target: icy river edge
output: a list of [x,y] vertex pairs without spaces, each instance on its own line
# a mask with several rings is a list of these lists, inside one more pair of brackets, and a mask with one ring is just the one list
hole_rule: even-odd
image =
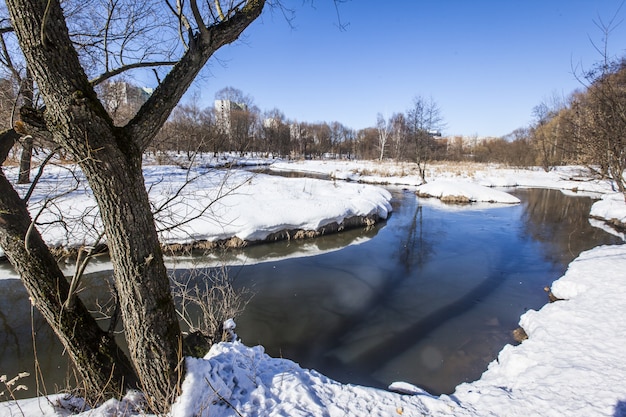
[[[395,387],[416,395],[403,395],[358,386],[338,384],[313,371],[303,370],[293,362],[264,355],[261,347],[249,348],[240,343],[216,345],[204,359],[189,359],[189,373],[184,383],[184,392],[171,411],[174,416],[192,415],[198,411],[211,416],[234,415],[440,415],[585,415],[622,416],[626,414],[626,383],[622,380],[626,372],[626,359],[622,353],[626,338],[625,313],[626,247],[608,246],[585,252],[571,263],[566,274],[552,285],[553,293],[563,300],[524,314],[519,321],[530,337],[519,346],[506,346],[479,381],[460,385],[453,395],[434,397],[415,387],[399,383]],[[511,170],[486,167],[481,171],[454,175],[442,171],[432,176],[463,182],[495,186],[537,186],[602,194],[606,196],[592,210],[593,217],[602,217],[598,212],[608,213],[607,221],[626,215],[625,205],[612,195],[609,183],[584,179],[577,167],[563,168],[546,173],[536,170]],[[309,163],[308,168],[355,180],[377,182],[375,177],[356,174],[359,167],[319,162],[318,168]],[[25,415],[65,415],[62,410],[53,410],[44,399],[20,402]],[[136,396],[131,395],[121,402],[111,401],[85,415],[109,415],[115,409],[134,407]],[[397,183],[402,176],[407,184],[418,180],[409,175],[393,176],[387,171],[378,182]],[[220,401],[214,390],[207,387],[205,377],[228,403]],[[611,210],[601,207],[611,201]],[[0,407],[11,407],[8,402]],[[136,415],[147,415],[138,410]]]

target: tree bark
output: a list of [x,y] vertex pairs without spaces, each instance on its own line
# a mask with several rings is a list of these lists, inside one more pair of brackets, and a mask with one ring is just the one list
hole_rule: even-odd
[[[60,5],[58,0],[6,0],[21,48],[46,104],[45,123],[55,142],[71,154],[85,173],[100,209],[114,270],[116,289],[120,300],[126,339],[139,382],[154,410],[165,411],[178,391],[182,373],[182,339],[160,246],[142,173],[142,153],[154,137],[193,80],[212,54],[220,47],[235,40],[245,28],[261,14],[265,1],[259,0],[251,1],[227,20],[202,29],[194,42],[195,46],[187,51],[129,124],[121,128],[115,127],[89,82],[71,42]],[[37,279],[32,283],[34,291],[43,291],[45,283]],[[20,273],[29,274],[29,262],[21,264]]]
[[20,155],[20,159],[18,179],[18,184],[26,184],[30,183],[30,178],[31,162],[33,150],[33,141],[32,137],[27,137],[22,139],[23,143],[22,146],[22,150]]
[[89,390],[86,395],[118,395],[128,387],[137,387],[137,380],[129,360],[117,345],[114,339],[100,328],[87,309],[77,297],[72,309],[67,309],[62,306],[69,295],[69,285],[52,254],[36,229],[31,227],[31,219],[24,202],[12,187],[2,171],[0,171],[0,245],[13,266],[20,275],[32,302],[54,330]]
[[69,151],[82,168],[91,186],[100,209],[114,270],[116,289],[120,300],[126,340],[141,385],[154,409],[165,410],[177,392],[178,383],[181,379],[181,336],[159,243],[141,170],[141,151],[130,138],[124,135],[115,127],[88,81],[70,41],[59,4],[54,0],[49,4],[44,29],[40,28],[46,4],[42,2],[13,0],[10,7],[15,29],[34,77],[37,81],[46,103],[45,119],[55,141]]
[[0,133],[0,166],[4,164],[5,161],[8,156],[11,149],[20,136],[14,129],[9,129]]
[[116,288],[120,300],[126,340],[142,386],[157,409],[164,409],[178,394],[178,384],[182,379],[182,338],[171,293],[170,285],[145,186],[141,166],[141,153],[132,158],[119,152],[113,156],[103,153],[95,155],[98,159],[84,162],[83,168],[98,203],[106,234],[115,276]]
[[[30,177],[31,163],[33,151],[33,140],[32,136],[28,135],[22,139],[22,150],[20,160],[18,179],[18,184],[25,184],[30,183]],[[33,107],[34,101],[34,83],[30,72],[28,68],[26,68],[26,73],[24,78],[21,83],[20,89],[23,101],[23,105],[30,108]]]

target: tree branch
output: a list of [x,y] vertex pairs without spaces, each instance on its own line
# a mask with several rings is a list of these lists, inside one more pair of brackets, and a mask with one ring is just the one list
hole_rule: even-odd
[[186,52],[147,101],[143,105],[135,116],[124,128],[129,133],[129,137],[135,138],[136,145],[144,151],[151,141],[208,60],[219,48],[236,40],[240,35],[261,13],[265,4],[265,0],[250,0],[244,7],[227,20],[208,27],[197,35],[196,48],[190,48]]
[[[197,2],[196,0],[190,0],[190,5],[195,21],[203,35],[206,36],[208,35],[208,31],[198,7]],[[192,41],[191,37],[189,40],[190,45]],[[194,34],[190,32],[190,37]]]
[[153,62],[138,62],[130,64],[108,71],[93,79],[89,81],[93,87],[115,76],[127,71],[139,68],[151,67],[164,66],[171,66],[175,65],[178,61],[157,61]]
[[15,143],[21,136],[13,129],[8,129],[1,133],[0,134],[0,166],[3,165],[11,149]]

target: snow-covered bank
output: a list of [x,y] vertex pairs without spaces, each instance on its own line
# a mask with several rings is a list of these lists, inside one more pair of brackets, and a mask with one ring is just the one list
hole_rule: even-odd
[[465,203],[480,202],[497,203],[514,204],[521,203],[519,199],[505,192],[497,190],[477,184],[467,183],[460,183],[447,180],[436,180],[417,187],[417,194],[421,197],[431,197],[438,198],[445,202],[456,203]]
[[[524,168],[511,168],[490,164],[460,163],[435,163],[427,165],[426,176],[428,182],[435,180],[452,180],[458,183],[473,183],[489,187],[521,187],[548,188],[605,194],[613,192],[611,181],[594,179],[588,169],[578,166],[568,166],[556,167],[547,172],[538,167]],[[321,161],[278,162],[272,165],[270,169],[283,172],[292,171],[325,175],[332,178],[349,180],[362,183],[418,186],[423,183],[415,164],[409,163],[365,161]]]
[[[615,185],[607,179],[599,179],[587,168],[580,166],[563,166],[555,167],[548,172],[539,167],[521,168],[510,168],[492,164],[458,163],[434,163],[427,166],[427,184],[423,184],[415,164],[391,162],[318,160],[314,161],[279,162],[271,165],[271,169],[282,172],[294,171],[328,176],[334,178],[363,183],[408,186],[427,190],[433,186],[432,192],[423,192],[438,197],[460,195],[466,196],[471,201],[497,201],[498,197],[478,187],[512,187],[557,189],[569,194],[580,195],[589,195],[596,198],[603,197],[603,200],[595,203],[590,216],[620,228],[626,228],[626,212],[623,207],[623,196],[615,191]],[[512,199],[504,203],[513,203]],[[500,198],[508,199],[501,194]]]
[[[176,166],[146,166],[144,173],[162,243],[181,245],[203,242],[205,247],[210,247],[213,241],[238,246],[257,241],[313,236],[371,223],[387,218],[391,210],[390,193],[381,187],[343,182],[331,182],[308,178],[285,178],[235,170],[209,170],[202,168],[186,170]],[[55,247],[67,248],[94,244],[102,227],[94,198],[81,172],[75,168],[50,166],[46,169],[45,174],[31,199],[29,208],[33,217],[45,206],[44,212],[38,216],[39,229],[47,243]],[[11,178],[16,176],[15,170],[8,169],[7,176]],[[26,186],[16,186],[21,193],[26,193]]]
[[601,219],[615,227],[616,227],[622,230],[626,230],[626,211],[623,209],[626,204],[623,193],[604,194],[601,200],[594,203],[590,212],[590,216],[596,219]]

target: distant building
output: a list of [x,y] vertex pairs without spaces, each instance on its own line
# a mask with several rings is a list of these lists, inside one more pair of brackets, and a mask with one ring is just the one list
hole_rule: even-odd
[[98,87],[98,94],[104,105],[107,111],[111,116],[117,125],[122,125],[131,119],[139,109],[149,98],[153,92],[153,89],[145,87],[138,87],[127,82],[120,81],[116,82],[108,82],[104,83]]
[[231,130],[231,117],[233,111],[243,111],[247,110],[247,106],[242,103],[237,103],[233,101],[229,100],[215,100],[214,105],[216,125],[223,133],[230,134]]
[[276,129],[277,128],[281,125],[281,121],[279,119],[273,118],[265,118],[263,121],[263,127],[268,128],[272,128]]
[[112,82],[104,85],[102,89],[102,98],[105,105],[110,112],[122,108],[138,109],[142,104],[146,102],[153,92],[153,88],[142,87],[138,87],[127,82]]

